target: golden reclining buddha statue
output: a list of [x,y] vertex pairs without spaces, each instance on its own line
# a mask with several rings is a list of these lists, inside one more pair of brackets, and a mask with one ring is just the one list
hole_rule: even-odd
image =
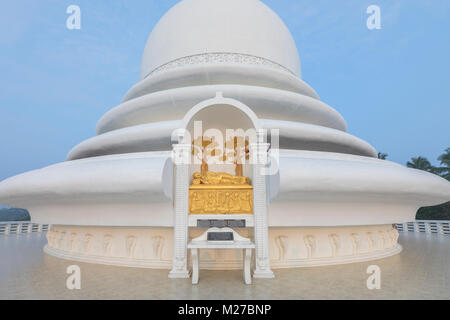
[[[213,138],[201,136],[192,141],[192,156],[201,161],[200,172],[194,173],[192,184],[189,188],[189,214],[253,214],[253,188],[250,184],[249,178],[243,176],[243,165],[241,160],[248,159],[248,142],[245,138],[239,137],[233,137],[227,141],[227,145],[232,147],[228,151],[227,155],[231,155],[235,160],[235,175],[230,174],[223,172],[213,172],[208,170],[207,155],[213,155],[217,152],[221,154],[219,150],[216,149],[218,145]],[[224,155],[224,160],[228,157]]]
[[207,171],[204,175],[198,172],[193,174],[193,185],[198,185],[202,184],[209,185],[249,185],[249,178],[241,176],[236,176],[223,172],[215,172]]
[[215,172],[207,171],[203,174],[198,172],[193,174],[193,182],[189,189],[189,214],[253,214],[253,196],[252,191],[253,187],[249,183],[249,178],[247,177],[233,175],[223,172]]

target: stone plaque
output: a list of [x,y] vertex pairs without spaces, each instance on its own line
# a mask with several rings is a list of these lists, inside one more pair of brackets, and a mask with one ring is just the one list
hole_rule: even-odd
[[246,220],[244,219],[240,219],[238,220],[225,220],[226,222],[226,226],[232,228],[245,228],[246,226]]
[[233,232],[208,232],[207,235],[207,240],[210,241],[233,241],[234,239]]
[[198,219],[197,222],[197,227],[202,228],[218,227],[220,228],[224,227],[237,228],[245,228],[246,226],[246,221],[245,219],[233,220],[229,219],[225,220],[211,219]]

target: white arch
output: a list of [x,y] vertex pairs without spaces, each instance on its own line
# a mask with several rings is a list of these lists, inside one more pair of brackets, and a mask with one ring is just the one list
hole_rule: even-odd
[[224,98],[222,92],[216,92],[216,96],[214,98],[202,101],[189,110],[184,117],[182,121],[182,128],[187,129],[190,122],[194,117],[198,113],[202,110],[206,108],[210,107],[214,105],[228,105],[234,107],[244,113],[251,121],[255,129],[257,130],[262,128],[259,120],[256,114],[247,106],[241,102],[237,100],[230,98]]

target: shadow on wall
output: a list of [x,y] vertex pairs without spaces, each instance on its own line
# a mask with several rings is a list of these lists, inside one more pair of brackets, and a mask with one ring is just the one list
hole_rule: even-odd
[[11,208],[3,207],[5,208],[0,208],[0,221],[28,221],[30,220],[30,216],[28,211],[24,209],[16,208]]

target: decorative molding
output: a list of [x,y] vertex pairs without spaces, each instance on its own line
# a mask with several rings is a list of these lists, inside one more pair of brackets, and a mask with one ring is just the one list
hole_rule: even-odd
[[279,258],[278,259],[280,262],[285,260],[286,253],[287,249],[288,241],[288,237],[284,235],[280,235],[275,238],[275,241],[277,245],[279,254]]
[[360,245],[360,237],[358,233],[352,233],[351,235],[353,250],[353,255],[359,254],[358,253]]
[[159,235],[157,236],[153,236],[151,239],[152,241],[153,257],[157,259],[162,259],[162,251],[164,244],[164,237],[163,237]]
[[395,243],[393,244],[397,243],[399,237],[399,233],[397,229],[392,229],[391,231],[392,239],[392,243]]
[[248,54],[234,53],[205,53],[203,54],[199,54],[183,57],[169,62],[158,67],[145,76],[144,78],[169,70],[188,66],[197,65],[222,64],[237,64],[259,66],[269,67],[277,70],[287,72],[290,74],[296,75],[288,69],[277,63],[264,58]]
[[[324,227],[319,228],[307,227],[272,227],[268,229],[269,258],[271,268],[284,268],[338,264],[373,260],[393,255],[401,251],[401,246],[397,243],[398,233],[391,225],[377,225],[372,226]],[[47,234],[48,244],[45,250],[49,254],[65,259],[103,264],[161,269],[171,269],[173,262],[173,249],[174,229],[170,227],[97,227],[54,225]],[[199,268],[221,270],[242,268],[243,255],[234,251],[203,249]],[[235,230],[243,237],[252,237],[253,227]],[[193,228],[188,235],[190,239],[200,236],[205,229]],[[84,251],[87,238],[89,250]],[[370,245],[371,241],[376,241],[377,245]],[[62,233],[66,236],[60,241]],[[184,260],[179,261],[184,264]]]
[[334,234],[329,234],[330,246],[331,244],[332,252],[332,256],[335,257],[338,255],[340,246],[340,238],[338,234],[332,233]]
[[384,249],[387,245],[387,241],[385,236],[385,232],[383,230],[379,230],[381,231],[378,231],[379,235],[379,237],[381,245],[381,249]]
[[131,235],[127,237],[126,242],[126,247],[127,257],[129,258],[133,258],[135,257],[136,241],[136,237]]
[[84,253],[89,254],[91,246],[91,243],[92,235],[88,233],[86,233],[84,238],[83,245],[83,252],[86,252]]
[[371,250],[376,248],[376,241],[373,236],[373,233],[371,232],[367,232],[367,236],[368,240],[369,248]]
[[316,240],[314,236],[312,235],[306,235],[304,238],[304,242],[307,249],[307,258],[310,259],[313,257],[316,249]]
[[103,238],[103,254],[109,256],[107,255],[111,255],[112,239],[112,235],[108,234],[105,234]]

